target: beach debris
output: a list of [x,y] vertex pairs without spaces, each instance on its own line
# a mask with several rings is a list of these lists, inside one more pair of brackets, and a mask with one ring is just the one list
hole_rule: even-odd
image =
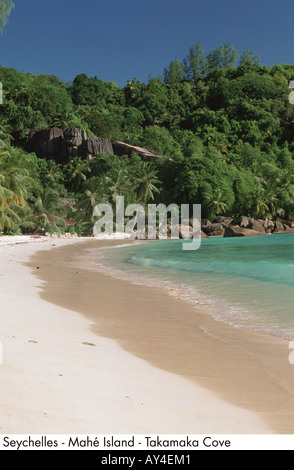
[[93,343],[89,342],[83,342],[82,344],[89,346],[97,346]]
[[36,344],[39,342],[34,340],[30,340],[27,342]]

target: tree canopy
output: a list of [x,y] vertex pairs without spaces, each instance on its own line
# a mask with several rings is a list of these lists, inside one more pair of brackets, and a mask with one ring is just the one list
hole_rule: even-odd
[[[3,102],[0,120],[0,230],[62,230],[66,227],[87,234],[93,224],[93,206],[100,201],[108,201],[112,204],[116,195],[124,195],[130,203],[141,202],[202,204],[203,217],[214,217],[218,215],[265,217],[275,218],[280,214],[289,219],[294,218],[293,202],[294,196],[294,127],[293,120],[294,108],[289,101],[289,83],[294,77],[294,65],[282,64],[271,67],[262,66],[258,55],[252,51],[239,52],[229,43],[206,52],[200,42],[191,47],[183,59],[176,57],[168,66],[164,67],[162,76],[152,77],[145,83],[133,78],[123,87],[81,73],[70,83],[64,83],[54,75],[40,75],[26,74],[10,68],[0,67],[0,80],[3,84]],[[53,158],[46,161],[15,147],[10,132],[17,129],[26,136],[27,129],[37,130],[54,126],[63,128],[76,127],[86,130],[88,134],[123,142],[160,152],[162,156],[156,163],[145,163],[137,156],[97,155],[95,159],[89,162],[76,158],[62,165]],[[0,8],[5,15],[4,24],[13,2],[0,2]]]

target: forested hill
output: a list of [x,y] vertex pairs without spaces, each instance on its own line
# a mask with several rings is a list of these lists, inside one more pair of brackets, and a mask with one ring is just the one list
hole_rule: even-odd
[[[32,75],[1,67],[0,80],[3,85],[3,101],[0,121],[2,143],[0,161],[0,229],[5,231],[46,229],[56,229],[70,219],[81,233],[91,229],[93,206],[102,201],[114,201],[117,194],[125,195],[128,201],[146,203],[155,197],[155,202],[202,204],[203,217],[209,218],[219,215],[262,217],[293,219],[294,171],[294,108],[289,102],[289,83],[294,77],[294,65],[261,66],[257,57],[247,51],[239,57],[230,43],[206,54],[199,43],[191,48],[183,61],[177,58],[164,69],[161,77],[150,77],[147,84],[132,78],[124,87],[80,73],[71,83],[64,83],[54,75]],[[144,163],[138,156],[124,157],[99,155],[89,163],[77,157],[63,164],[56,163],[55,159],[40,159],[13,146],[9,132],[21,129],[24,137],[28,129],[38,130],[51,127],[83,129],[89,134],[154,150],[164,156],[155,163]],[[16,179],[12,185],[10,174]]]

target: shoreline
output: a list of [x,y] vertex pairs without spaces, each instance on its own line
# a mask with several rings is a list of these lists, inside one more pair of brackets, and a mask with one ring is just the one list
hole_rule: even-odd
[[[178,300],[171,296],[163,288],[135,285],[125,280],[114,278],[97,270],[91,260],[91,253],[87,253],[86,249],[102,246],[100,241],[92,240],[76,246],[70,246],[62,250],[53,250],[50,255],[50,265],[47,253],[39,253],[33,263],[38,261],[48,264],[36,274],[47,283],[40,296],[45,300],[79,312],[92,322],[92,330],[95,334],[114,340],[123,350],[148,363],[155,368],[178,376],[210,392],[217,398],[244,410],[258,414],[275,433],[294,433],[294,370],[288,361],[289,352],[288,341],[262,333],[240,330],[223,323],[218,322],[196,307],[183,300]],[[62,280],[55,272],[57,262],[63,264]],[[117,246],[117,241],[104,241],[102,245]],[[74,285],[78,285],[80,290],[71,297]],[[60,282],[63,282],[63,290],[59,289]]]
[[175,434],[192,433],[273,434],[294,433],[294,370],[288,361],[288,342],[267,335],[241,331],[217,322],[186,302],[172,297],[162,288],[138,286],[97,271],[86,250],[90,248],[117,245],[117,240],[50,240],[46,243],[37,243],[0,247],[1,261],[7,264],[1,270],[1,296],[3,304],[1,338],[4,348],[4,361],[0,368],[2,406],[1,433],[83,433],[110,434],[153,433]]

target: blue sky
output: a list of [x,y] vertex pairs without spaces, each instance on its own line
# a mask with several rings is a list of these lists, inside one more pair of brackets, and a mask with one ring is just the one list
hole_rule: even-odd
[[201,41],[206,52],[230,41],[238,51],[253,50],[260,55],[262,64],[269,65],[284,63],[293,63],[294,9],[294,0],[109,0],[105,1],[95,0],[14,0],[15,6],[4,34],[0,38],[0,64],[6,67],[12,67],[18,70],[35,74],[47,73],[56,75],[65,82],[71,81],[80,73],[85,73],[89,76],[96,76],[104,81],[113,81],[121,87],[134,77],[143,82],[151,75],[155,77],[163,73],[164,68],[176,57],[183,59],[191,46]]

